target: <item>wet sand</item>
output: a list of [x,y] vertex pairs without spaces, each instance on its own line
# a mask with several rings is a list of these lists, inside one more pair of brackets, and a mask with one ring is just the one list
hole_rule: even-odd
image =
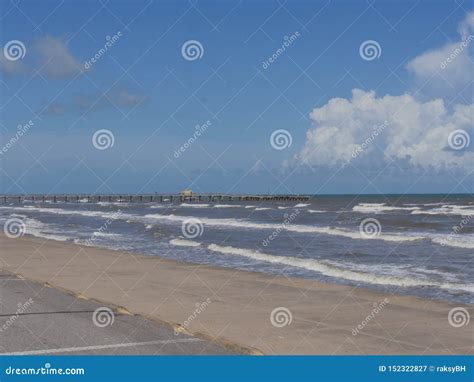
[[474,336],[471,323],[456,328],[448,322],[448,314],[452,308],[465,308],[473,317],[474,307],[470,305],[376,292],[361,288],[317,282],[312,280],[266,275],[257,273],[185,263],[149,256],[76,245],[26,236],[12,240],[0,235],[0,269],[43,283],[44,287],[54,287],[72,292],[79,298],[93,299],[122,308],[126,311],[169,324],[176,330],[210,339],[240,352],[271,354],[474,354]]

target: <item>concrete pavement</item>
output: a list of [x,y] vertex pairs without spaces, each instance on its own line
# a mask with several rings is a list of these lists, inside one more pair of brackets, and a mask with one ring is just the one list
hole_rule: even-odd
[[0,353],[5,354],[41,355],[52,354],[139,354],[143,355],[166,354],[230,354],[230,350],[207,340],[175,333],[170,326],[145,319],[91,300],[86,300],[43,284],[25,280],[4,272],[0,271]]

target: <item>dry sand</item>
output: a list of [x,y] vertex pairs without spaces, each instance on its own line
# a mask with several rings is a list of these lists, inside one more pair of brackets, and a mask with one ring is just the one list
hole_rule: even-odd
[[[278,277],[256,273],[184,263],[148,256],[75,245],[30,237],[10,239],[0,235],[0,268],[27,278],[76,293],[79,297],[83,296],[126,308],[130,312],[165,322],[188,331],[230,345],[235,344],[256,353],[275,354],[474,354],[474,334],[471,323],[457,329],[448,323],[448,312],[455,307],[464,307],[473,316],[473,306],[413,297],[380,293],[360,288],[322,283],[305,279]],[[271,312],[280,306],[291,312],[291,323],[282,327],[272,325]],[[352,334],[359,324],[359,333]],[[373,318],[363,323],[368,315]],[[380,309],[373,308],[382,304]]]

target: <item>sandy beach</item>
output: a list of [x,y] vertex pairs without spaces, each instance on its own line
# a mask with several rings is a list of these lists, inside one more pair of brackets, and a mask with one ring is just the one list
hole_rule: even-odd
[[453,308],[463,308],[474,314],[473,306],[421,298],[381,293],[359,288],[318,282],[306,279],[279,277],[257,273],[185,263],[149,256],[76,245],[30,237],[10,239],[0,235],[0,269],[42,283],[46,287],[55,287],[72,292],[79,298],[93,299],[122,308],[131,313],[167,323],[177,330],[204,337],[238,350],[254,354],[474,354],[472,323],[459,327],[449,324],[448,315]]

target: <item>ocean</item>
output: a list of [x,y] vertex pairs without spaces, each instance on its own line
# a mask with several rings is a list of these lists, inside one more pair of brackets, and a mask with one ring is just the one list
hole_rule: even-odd
[[374,289],[380,291],[468,303],[474,303],[474,199],[469,195],[406,195],[368,196],[316,196],[305,202],[249,202],[243,201],[208,203],[187,202],[139,203],[89,203],[85,200],[68,203],[34,203],[28,200],[21,204],[0,204],[0,220],[7,234],[19,224],[21,233],[11,231],[10,236],[22,234],[60,241],[107,248],[201,264],[259,272],[281,276],[298,277]]

